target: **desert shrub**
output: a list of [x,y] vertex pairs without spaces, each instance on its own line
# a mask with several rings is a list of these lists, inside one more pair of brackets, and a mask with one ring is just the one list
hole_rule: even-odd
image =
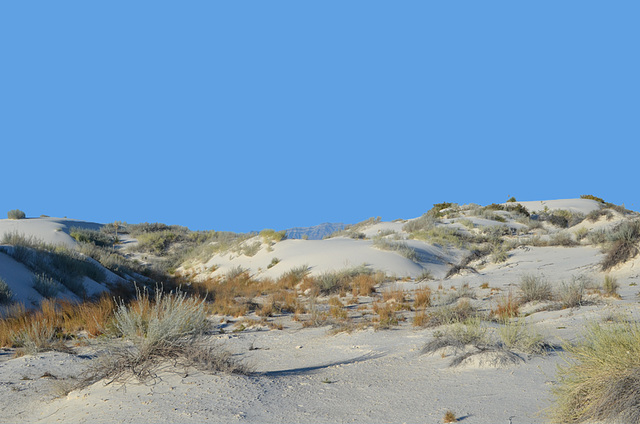
[[574,277],[571,282],[562,282],[559,288],[556,296],[558,300],[563,308],[567,308],[580,307],[583,301],[584,289],[585,287],[584,282],[579,279]]
[[317,285],[321,293],[326,294],[335,293],[343,289],[344,289],[344,279],[338,273],[334,272],[325,272],[317,277]]
[[33,288],[42,296],[46,298],[51,298],[56,296],[60,289],[60,285],[56,281],[49,277],[44,274],[34,274],[33,283]]
[[462,299],[454,305],[447,305],[439,306],[433,309],[425,322],[425,325],[432,327],[460,322],[479,316],[479,312],[471,304],[468,299]]
[[516,198],[512,196],[513,197],[510,197],[507,201],[507,203],[517,202]]
[[587,194],[588,195],[580,195],[580,198],[583,199],[589,199],[594,200],[600,203],[603,203],[604,205],[605,201],[601,198],[597,197],[596,196]]
[[50,350],[54,350],[61,347],[60,343],[56,343],[55,336],[55,328],[44,320],[42,321],[33,321],[30,326],[24,328],[15,335],[14,342],[19,349],[18,355],[23,354],[36,354],[36,353]]
[[26,214],[22,211],[18,209],[14,209],[7,212],[8,219],[12,219],[17,220],[24,219],[26,218]]
[[544,337],[531,329],[524,319],[518,319],[516,320],[504,320],[497,330],[500,340],[503,346],[510,350],[516,350],[528,354],[545,354],[550,346],[544,341]]
[[276,232],[275,230],[271,229],[265,229],[261,231],[260,230],[259,236],[266,242],[278,242],[282,240],[286,237],[286,230]]
[[581,340],[576,343],[568,343],[563,346],[568,355],[566,365],[561,366],[558,371],[558,383],[553,389],[555,401],[550,411],[551,419],[556,422],[617,422],[636,423],[640,422],[640,327],[637,322],[627,322],[605,325],[593,322],[588,327]]
[[225,279],[228,280],[233,280],[244,274],[249,272],[240,265],[237,265],[229,270],[225,275]]
[[155,378],[158,367],[170,360],[176,365],[194,366],[215,371],[246,372],[246,368],[225,353],[220,353],[216,348],[202,344],[202,335],[208,324],[204,302],[196,298],[188,298],[184,292],[166,293],[156,288],[154,301],[147,292],[138,292],[138,300],[128,305],[121,303],[114,314],[113,323],[113,334],[128,340],[131,345],[112,346],[101,356],[97,359],[88,371],[85,381],[91,382],[106,378],[110,381],[124,381],[133,376],[142,382]]
[[419,260],[416,250],[410,247],[406,242],[398,241],[390,241],[384,238],[380,237],[373,238],[373,246],[380,249],[394,251],[410,260],[415,261]]
[[71,227],[69,234],[77,241],[83,243],[90,243],[99,246],[109,246],[113,245],[116,241],[114,237],[102,231],[86,229],[77,227]]
[[13,294],[10,288],[6,282],[1,278],[0,279],[0,304],[8,303],[12,300]]
[[525,274],[520,279],[518,286],[521,292],[521,302],[526,303],[532,301],[538,301],[551,300],[553,297],[550,283],[542,276],[538,276],[531,274]]
[[276,257],[273,257],[271,261],[267,266],[267,269],[269,269],[273,267],[279,263],[280,261],[280,259]]
[[120,303],[114,315],[114,328],[115,334],[135,342],[141,351],[152,350],[158,346],[171,343],[183,337],[200,334],[207,327],[206,312],[204,302],[195,298],[188,298],[184,292],[180,292],[165,294],[158,288],[155,292],[155,298],[152,302],[147,291],[138,292],[138,300],[128,305]]
[[569,247],[574,246],[578,244],[573,238],[569,232],[561,231],[550,236],[548,244],[551,246],[558,246]]
[[592,222],[596,222],[601,218],[599,217],[605,216],[607,220],[611,220],[613,217],[613,213],[608,209],[597,209],[592,211],[587,214],[586,219]]
[[603,286],[603,291],[606,296],[616,297],[620,297],[618,293],[619,285],[616,278],[609,275],[605,275]]
[[303,280],[310,272],[309,266],[305,264],[301,266],[295,267],[286,272],[279,277],[277,283],[280,287],[287,288],[293,288]]
[[640,220],[635,220],[631,221],[625,221],[618,225],[611,231],[607,233],[607,245],[604,249],[605,257],[601,263],[603,271],[606,271],[621,263],[623,263],[636,256],[639,252],[637,245],[640,240]]
[[478,347],[485,346],[490,343],[487,333],[487,329],[478,318],[472,318],[463,321],[454,323],[450,325],[443,330],[434,332],[434,338],[423,346],[421,353],[426,354],[431,354],[442,348],[451,347],[458,351],[463,349],[468,345],[472,345]]
[[503,245],[495,246],[492,252],[491,258],[492,262],[496,264],[505,262],[508,260],[509,256],[508,252],[508,248],[506,245],[502,244]]

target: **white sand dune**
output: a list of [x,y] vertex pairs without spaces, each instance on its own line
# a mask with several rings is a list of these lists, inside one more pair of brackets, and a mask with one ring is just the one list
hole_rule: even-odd
[[[270,322],[284,326],[282,330],[270,330],[262,324],[248,324],[244,331],[234,332],[243,318],[211,316],[215,329],[208,337],[234,354],[235,358],[254,365],[255,373],[248,376],[217,374],[167,367],[152,384],[127,383],[106,385],[102,382],[55,397],[92,362],[92,356],[106,347],[98,340],[77,348],[84,356],[50,352],[10,359],[11,350],[0,352],[0,422],[71,422],[75,423],[184,422],[300,423],[335,422],[376,423],[399,422],[441,422],[446,411],[451,409],[462,423],[522,423],[547,422],[544,410],[551,405],[551,390],[557,383],[557,366],[566,363],[562,352],[550,352],[546,356],[488,351],[467,357],[456,367],[449,366],[458,353],[448,347],[433,354],[421,354],[421,349],[441,328],[412,327],[413,311],[399,311],[406,320],[388,330],[368,329],[334,333],[328,327],[304,328],[287,313],[270,317]],[[506,260],[495,264],[490,255],[471,262],[472,267],[444,279],[450,268],[470,252],[469,247],[459,248],[409,238],[402,226],[409,221],[379,222],[357,228],[366,239],[339,237],[322,240],[285,240],[272,244],[264,243],[253,257],[228,251],[185,265],[180,271],[194,273],[200,278],[223,274],[239,265],[258,277],[276,278],[293,268],[309,265],[312,275],[365,265],[398,278],[377,288],[378,294],[390,289],[403,289],[410,296],[416,288],[430,287],[434,303],[442,304],[466,284],[473,293],[471,303],[486,313],[510,293],[517,296],[521,276],[535,275],[548,280],[555,294],[568,282],[578,278],[597,288],[607,274],[618,279],[620,299],[603,297],[592,288],[580,307],[562,309],[550,301],[528,303],[521,308],[523,318],[552,344],[578,339],[586,324],[617,314],[640,318],[637,296],[640,279],[640,257],[604,273],[599,265],[604,256],[599,248],[584,242],[572,247],[527,245],[526,240],[562,233],[573,234],[582,228],[592,231],[614,227],[626,217],[613,211],[610,218],[583,222],[569,229],[555,227],[546,222],[529,231],[526,220],[507,219],[505,223],[478,216],[444,217],[438,225],[456,229],[465,234],[481,234],[486,227],[511,227],[504,237],[519,247],[508,250]],[[0,254],[0,275],[22,299],[34,298],[30,271],[6,255]],[[586,214],[603,206],[589,199],[519,202],[533,212],[561,209]],[[73,220],[62,222],[53,220],[18,224],[35,236],[61,241]],[[397,251],[375,248],[373,238],[384,235],[389,242],[405,243],[418,254],[412,261]],[[373,298],[364,296],[347,310],[355,315],[372,306]],[[487,323],[489,335],[495,334],[497,323]],[[434,280],[417,280],[427,270]],[[0,222],[0,231],[13,223]],[[262,239],[257,237],[244,242],[250,244]],[[280,261],[269,269],[274,258]]]

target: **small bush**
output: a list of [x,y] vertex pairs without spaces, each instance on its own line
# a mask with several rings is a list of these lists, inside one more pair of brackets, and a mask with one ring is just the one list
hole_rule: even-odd
[[584,289],[584,283],[577,278],[573,278],[571,282],[562,282],[558,291],[557,297],[561,304],[562,308],[570,308],[582,306],[581,305],[583,301]]
[[468,345],[472,345],[478,347],[482,347],[487,345],[489,341],[487,334],[487,328],[483,325],[479,319],[474,318],[460,322],[454,323],[442,331],[438,331],[434,332],[434,339],[427,343],[422,349],[421,353],[426,354],[431,354],[442,348],[451,347],[456,351],[462,350]]
[[640,325],[636,322],[628,322],[606,325],[593,322],[587,329],[582,340],[574,344],[567,343],[563,347],[568,354],[567,365],[561,366],[558,372],[558,383],[553,390],[555,402],[550,411],[551,419],[555,422],[617,422],[636,423],[640,422]]
[[552,235],[549,240],[548,244],[551,246],[558,246],[569,247],[574,246],[578,244],[573,238],[571,234],[567,232],[562,231]]
[[33,280],[33,288],[42,296],[46,298],[52,298],[56,296],[60,289],[60,285],[56,281],[49,277],[44,274],[35,274]]
[[177,364],[213,367],[217,370],[221,368],[235,372],[244,372],[245,368],[239,365],[228,355],[221,355],[212,348],[201,346],[199,341],[208,324],[204,302],[195,298],[187,298],[184,292],[165,294],[158,288],[155,293],[155,299],[151,300],[147,292],[138,293],[138,300],[129,305],[121,303],[115,313],[113,321],[114,334],[133,342],[132,346],[111,349],[94,363],[86,380],[90,382],[108,377],[112,381],[125,381],[132,375],[142,382],[156,378],[156,370],[164,362],[171,359]]
[[532,301],[540,301],[551,300],[553,296],[550,283],[541,276],[537,276],[530,274],[522,276],[518,286],[521,292],[521,302],[526,303]]
[[516,320],[505,320],[498,329],[498,333],[501,342],[507,349],[519,351],[528,354],[545,354],[549,347],[544,341],[544,337],[540,334],[533,331],[523,318]]
[[602,262],[602,269],[606,271],[621,263],[623,263],[636,256],[639,251],[637,245],[640,240],[640,220],[626,221],[618,225],[614,230],[607,234],[607,239],[608,245],[604,248],[605,257]]
[[28,326],[24,328],[15,335],[14,344],[19,347],[16,353],[17,356],[26,355],[32,355],[41,352],[53,350],[69,351],[60,340],[55,338],[55,328],[46,320],[41,321],[34,321]]
[[10,288],[6,282],[1,278],[0,279],[0,304],[8,303],[12,301],[13,294]]
[[267,266],[267,269],[269,269],[273,267],[279,263],[280,261],[280,259],[276,257],[273,257],[271,261]]
[[26,213],[18,209],[14,209],[7,212],[8,219],[12,219],[16,220],[25,219],[26,217]]
[[431,289],[426,286],[421,289],[417,289],[415,292],[414,306],[416,309],[430,307],[432,302],[432,296]]

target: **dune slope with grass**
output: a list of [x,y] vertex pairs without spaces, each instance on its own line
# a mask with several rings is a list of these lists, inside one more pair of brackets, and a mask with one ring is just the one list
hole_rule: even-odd
[[[162,224],[95,224],[72,220],[26,219],[20,225],[36,242],[17,237],[14,226],[0,222],[9,232],[0,251],[0,277],[14,298],[4,301],[0,330],[0,422],[363,422],[463,422],[468,423],[523,422],[638,422],[638,344],[640,260],[639,214],[589,196],[580,199],[516,202],[482,205],[437,204],[418,218],[386,222],[376,218],[349,225],[322,240],[287,239],[284,232],[267,229],[256,233],[200,232]],[[46,299],[33,286],[38,273],[56,282],[57,291]]]

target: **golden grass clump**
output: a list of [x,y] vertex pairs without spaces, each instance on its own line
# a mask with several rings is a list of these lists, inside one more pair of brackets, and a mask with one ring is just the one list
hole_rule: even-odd
[[491,315],[501,319],[505,319],[515,317],[519,315],[519,301],[514,297],[511,291],[505,296],[504,295],[497,299],[497,303],[495,307],[491,311]]
[[351,282],[352,294],[354,296],[369,296],[375,292],[375,287],[378,283],[374,277],[374,276],[367,274],[362,274],[353,278]]
[[421,289],[417,289],[415,292],[414,306],[416,309],[430,307],[432,303],[432,293],[429,287],[425,286],[425,287]]
[[457,422],[457,419],[455,415],[452,411],[448,410],[445,414],[443,418],[443,422],[446,423],[450,423]]

